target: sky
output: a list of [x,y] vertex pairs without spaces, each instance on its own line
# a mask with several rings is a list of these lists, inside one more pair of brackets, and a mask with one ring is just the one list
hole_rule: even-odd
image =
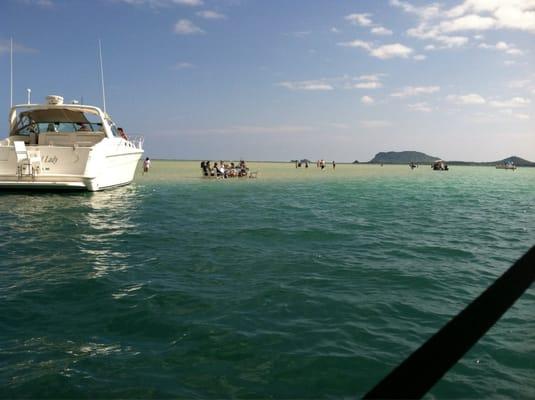
[[158,159],[234,159],[287,161],[300,158],[334,160],[338,162],[369,161],[379,151],[414,150],[448,160],[494,161],[513,155],[535,161],[535,0],[221,0],[1,0],[0,5],[0,110],[4,110],[6,135],[10,102],[10,37],[14,43],[14,104],[27,102],[27,88],[31,88],[32,103],[43,102],[46,94],[62,95],[66,101],[81,100],[87,104],[102,106],[98,46],[101,40],[107,112],[128,134],[144,135],[146,155]]

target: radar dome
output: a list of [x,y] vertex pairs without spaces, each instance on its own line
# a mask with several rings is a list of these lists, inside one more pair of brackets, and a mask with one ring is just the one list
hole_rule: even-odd
[[46,98],[46,100],[47,104],[52,105],[62,105],[64,100],[62,96],[54,95],[48,95]]

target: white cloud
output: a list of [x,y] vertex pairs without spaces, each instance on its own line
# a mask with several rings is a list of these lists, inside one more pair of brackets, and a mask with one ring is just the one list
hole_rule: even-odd
[[469,39],[464,36],[456,36],[446,35],[442,33],[436,25],[430,25],[426,22],[423,22],[415,28],[408,29],[407,33],[409,36],[424,40],[433,40],[439,43],[439,47],[435,46],[434,49],[439,48],[446,48],[461,47],[468,43]]
[[506,115],[519,119],[523,120],[527,120],[530,119],[530,115],[525,113],[518,113],[511,109],[504,109],[500,110],[500,113]]
[[[436,2],[430,5],[421,7],[415,6],[408,1],[396,0],[390,0],[391,5],[418,17],[419,21],[416,26],[407,30],[407,35],[424,40],[431,40],[440,43],[439,49],[465,46],[470,40],[464,36],[451,36],[452,33],[474,31],[484,31],[505,29],[526,31],[530,33],[535,33],[535,0],[465,0],[456,6],[448,9]],[[513,55],[521,55],[521,50],[511,49],[506,51]],[[474,40],[482,40],[481,35],[475,35]]]
[[201,0],[171,0],[171,2],[176,4],[190,6],[200,6],[204,4],[205,3]]
[[490,29],[494,27],[496,23],[496,19],[489,17],[482,17],[478,15],[473,14],[460,17],[455,19],[444,21],[440,24],[440,30],[447,33],[470,30],[475,30],[477,31]]
[[52,0],[37,0],[36,3],[38,6],[45,7],[52,7],[54,6],[54,2],[53,4]]
[[513,48],[514,49],[510,49],[506,50],[506,53],[510,55],[519,56],[524,54],[524,52],[523,51],[519,49]]
[[461,47],[467,44],[469,40],[467,37],[461,36],[452,36],[440,35],[434,39],[443,44],[443,48],[448,48]]
[[471,93],[472,94],[460,95],[451,95],[447,96],[447,100],[453,103],[460,105],[476,105],[485,104],[486,100],[480,95],[479,94]]
[[512,6],[506,7],[508,6],[501,7],[495,11],[494,15],[497,17],[499,26],[504,28],[525,30],[535,34],[535,15],[533,2],[531,2],[531,9],[522,9]]
[[385,36],[392,35],[392,31],[382,26],[373,23],[373,22],[370,18],[372,14],[366,13],[356,13],[350,14],[343,18],[348,21],[354,25],[365,27],[371,27],[370,33],[374,35]]
[[392,126],[392,123],[388,121],[384,120],[364,120],[360,121],[360,126],[367,128],[383,128]]
[[371,14],[365,13],[354,13],[348,15],[344,17],[344,19],[351,22],[352,24],[366,27],[374,24],[370,18]]
[[335,33],[340,33],[340,30],[338,28],[334,27],[333,26],[330,30],[330,32]]
[[374,99],[372,97],[368,96],[364,96],[362,97],[361,98],[361,103],[368,105],[371,105],[375,103]]
[[353,77],[346,75],[334,77],[326,77],[315,79],[296,81],[286,81],[278,82],[277,86],[292,90],[307,91],[329,91],[343,89],[347,90],[354,89],[377,89],[382,87],[381,77],[386,76],[386,74],[380,73],[363,75],[357,77]]
[[490,45],[486,43],[482,43],[478,45],[479,48],[486,49],[496,50],[505,52],[507,54],[515,56],[519,56],[524,54],[524,52],[516,47],[514,44],[508,43],[503,41],[499,41],[494,45]]
[[361,82],[353,85],[352,88],[359,89],[377,89],[383,87],[382,83],[378,81],[364,81],[366,82]]
[[370,54],[375,57],[382,59],[388,59],[396,57],[407,58],[414,50],[410,48],[398,43],[390,44],[381,46],[371,50]]
[[280,82],[278,85],[286,88],[292,90],[315,91],[329,91],[334,90],[334,87],[330,84],[326,82],[319,80],[310,80],[308,81],[288,81]]
[[501,123],[509,119],[513,118],[519,120],[530,120],[530,115],[523,113],[518,113],[513,110],[509,109],[499,110],[499,113],[493,112],[492,113],[486,112],[477,112],[473,114],[472,120],[477,123],[489,124],[496,123]]
[[478,111],[479,112],[474,112],[471,116],[471,118],[472,122],[480,124],[487,124],[499,122],[503,121],[503,118],[500,118],[499,114],[493,113]]
[[[38,50],[33,48],[28,47],[14,41],[13,44],[13,52],[16,53],[34,53],[38,52]],[[10,40],[4,40],[0,39],[0,55],[10,52],[11,44]]]
[[413,111],[425,112],[427,113],[432,111],[432,108],[425,102],[420,102],[418,103],[410,104],[409,103],[408,108]]
[[428,6],[421,7],[417,7],[405,1],[395,0],[391,0],[390,3],[393,6],[401,8],[405,12],[417,15],[419,17],[424,20],[434,19],[442,13],[441,6],[435,3]]
[[[380,73],[373,74],[361,75],[350,80],[354,82],[349,82],[346,80],[344,88],[349,89],[358,89],[371,90],[378,89],[383,87],[383,83],[381,81],[382,77],[386,76],[386,74]],[[358,83],[353,83],[356,81]]]
[[528,114],[522,113],[514,113],[513,116],[519,119],[528,120],[532,119],[530,118],[532,117]]
[[428,57],[422,54],[418,54],[414,56],[413,59],[417,61],[422,61],[426,59]]
[[181,19],[175,24],[174,28],[174,32],[177,34],[184,35],[188,35],[201,34],[205,33],[202,29],[197,26],[192,22],[186,19]]
[[[499,29],[520,30],[535,33],[535,2],[531,0],[464,0],[461,4],[449,9],[444,9],[442,5],[436,3],[422,7],[417,7],[406,1],[396,0],[391,0],[390,4],[418,17],[419,21],[417,26],[408,30],[407,33],[411,36],[426,40],[438,40],[444,43],[449,42],[444,36],[457,32],[495,30]],[[476,41],[481,39],[476,37]]]
[[498,100],[493,100],[489,102],[489,105],[493,107],[500,108],[514,108],[527,107],[530,103],[531,105],[531,100],[527,98],[517,97],[513,97],[512,99],[500,101]]
[[196,13],[199,16],[205,19],[214,20],[226,19],[226,15],[210,10],[203,10],[205,11],[200,11]]
[[407,34],[412,37],[414,37],[425,40],[430,39],[436,39],[440,34],[437,27],[432,27],[434,28],[429,27],[428,22],[423,22],[413,28],[407,29]]
[[531,84],[531,80],[527,79],[523,80],[518,80],[510,81],[507,86],[512,89],[519,89],[524,88],[530,85]]
[[386,74],[380,73],[376,74],[362,75],[355,79],[357,80],[366,81],[378,81]]
[[340,46],[345,47],[362,48],[369,52],[370,55],[381,59],[387,59],[396,57],[407,58],[414,50],[399,43],[384,45],[374,48],[372,43],[359,40],[355,40],[350,42],[342,42],[337,44]]
[[289,33],[290,36],[293,36],[297,38],[303,38],[310,35],[313,32],[309,31],[299,31],[295,32]]
[[184,69],[189,69],[194,67],[194,65],[188,62],[177,62],[173,67],[173,69],[179,70]]
[[338,43],[339,46],[346,47],[362,48],[368,51],[372,51],[372,47],[371,43],[360,40],[354,40],[350,42],[344,42]]
[[381,26],[377,26],[377,27],[372,28],[370,32],[375,35],[380,35],[384,36],[391,35],[394,33],[392,31]]
[[338,122],[333,122],[329,124],[332,127],[338,129],[348,129],[351,127],[347,124]]
[[418,86],[416,87],[412,86],[408,86],[401,91],[392,93],[391,96],[394,97],[404,98],[408,97],[412,97],[425,94],[430,94],[435,93],[440,91],[440,86]]
[[51,0],[20,0],[17,2],[31,6],[37,5],[38,6],[45,8],[51,8],[55,5],[53,1]]
[[496,28],[503,28],[521,30],[527,31],[535,33],[535,2],[532,0],[465,0],[460,6],[456,7],[458,14],[461,15],[471,12],[491,14],[496,20]]
[[284,134],[295,134],[314,131],[318,128],[316,127],[301,125],[273,125],[269,126],[257,125],[235,125],[226,127],[198,129],[192,130],[189,132],[197,134],[201,133],[212,134]]
[[201,6],[205,3],[201,0],[115,0],[129,5],[138,6],[148,6],[154,8],[169,7],[174,5],[187,6],[194,7]]

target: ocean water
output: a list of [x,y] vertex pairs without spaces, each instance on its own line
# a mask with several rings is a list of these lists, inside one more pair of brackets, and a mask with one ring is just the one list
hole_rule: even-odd
[[[0,193],[0,398],[358,398],[470,302],[535,243],[535,169],[521,168],[514,172],[485,167],[453,167],[449,172],[434,172],[428,167],[342,165],[322,171],[314,167],[297,169],[290,164],[264,163],[251,164],[259,179],[202,180],[197,162],[155,161],[149,175],[138,175],[131,186],[98,193]],[[535,398],[535,293],[531,288],[429,393],[427,398]]]

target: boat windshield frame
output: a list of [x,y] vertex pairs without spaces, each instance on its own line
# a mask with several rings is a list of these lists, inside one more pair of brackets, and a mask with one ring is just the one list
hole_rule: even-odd
[[[110,123],[113,124],[110,117],[97,107],[84,105],[72,104],[51,105],[47,104],[25,104],[12,107],[9,116],[10,125],[9,136],[15,136],[20,135],[24,136],[29,135],[33,132],[38,134],[49,132],[82,132],[100,134],[104,133],[108,138],[115,137],[110,128]],[[27,116],[33,112],[41,112],[45,113],[49,111],[52,113],[63,114],[60,118],[53,119],[50,121],[31,121]],[[27,123],[20,126],[23,117],[28,118]],[[79,118],[73,118],[70,120],[69,115],[74,115],[78,114]],[[93,117],[88,119],[88,116]]]

